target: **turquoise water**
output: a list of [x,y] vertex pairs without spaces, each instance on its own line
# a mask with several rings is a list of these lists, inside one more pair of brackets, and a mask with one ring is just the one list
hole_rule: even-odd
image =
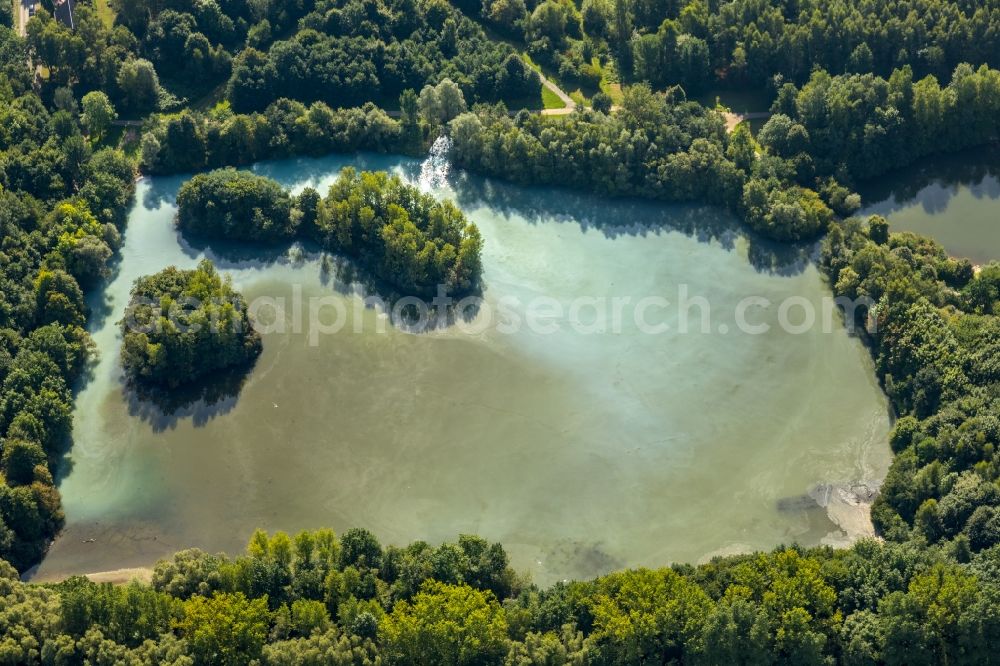
[[[796,541],[813,544],[838,532],[822,510],[778,510],[779,499],[800,496],[817,483],[881,479],[889,463],[887,406],[865,349],[835,321],[829,332],[784,333],[777,325],[777,304],[795,295],[817,305],[829,294],[806,249],[779,248],[748,238],[727,214],[712,209],[604,200],[559,190],[517,188],[397,157],[336,157],[265,164],[255,168],[294,189],[328,186],[343,164],[396,171],[443,198],[453,198],[479,226],[485,239],[483,303],[454,322],[417,332],[362,304],[365,288],[345,279],[338,263],[307,248],[205,248],[179,235],[173,226],[174,198],[183,178],[147,179],[140,182],[116,277],[93,303],[104,315],[95,318],[92,332],[102,357],[76,402],[75,441],[61,485],[68,525],[39,570],[39,578],[144,565],[184,547],[236,553],[254,530],[367,527],[386,542],[439,541],[474,532],[505,544],[516,568],[543,583],[637,565],[656,565]],[[121,382],[118,327],[133,280],[169,265],[189,267],[209,255],[249,298],[327,298],[329,318],[342,306],[346,327],[311,344],[309,331],[294,332],[294,312],[285,311],[286,332],[265,335],[263,353],[244,383],[224,384],[213,399],[167,408],[135,396]],[[711,304],[707,331],[680,332],[680,314],[669,307],[650,308],[651,320],[668,331],[651,333],[629,316],[636,301],[652,296],[677,301],[682,290]],[[768,298],[772,307],[754,309],[748,319],[773,326],[765,335],[740,333],[733,312],[746,295]],[[546,333],[512,323],[540,300],[566,315],[541,317]],[[631,299],[620,325],[599,327],[600,301]]]

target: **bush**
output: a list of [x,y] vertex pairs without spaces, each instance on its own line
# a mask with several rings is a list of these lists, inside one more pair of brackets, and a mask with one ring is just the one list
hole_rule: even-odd
[[597,92],[592,99],[592,107],[595,111],[607,114],[610,113],[613,104],[610,96],[603,92]]

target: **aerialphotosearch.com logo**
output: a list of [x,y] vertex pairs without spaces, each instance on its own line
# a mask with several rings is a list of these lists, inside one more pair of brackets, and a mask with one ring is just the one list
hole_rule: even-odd
[[[631,332],[649,335],[684,334],[717,335],[739,334],[757,336],[777,330],[790,335],[802,335],[818,329],[825,334],[846,328],[853,332],[854,323],[875,304],[871,299],[825,296],[814,300],[796,294],[776,301],[762,295],[750,295],[716,308],[708,297],[691,293],[688,284],[679,284],[673,300],[662,295],[632,296],[583,296],[561,300],[543,294],[524,299],[509,294],[493,300],[478,295],[454,298],[441,286],[431,300],[410,296],[388,301],[378,296],[325,295],[304,297],[302,285],[294,284],[291,296],[258,296],[246,304],[251,324],[260,335],[304,334],[309,346],[317,346],[324,336],[347,333],[386,332],[390,326],[406,332],[421,333],[449,327],[470,335],[481,335],[491,331],[508,336],[526,331],[539,336],[568,332],[580,335],[614,335]],[[239,327],[239,321],[218,316],[224,307],[202,308],[203,303],[191,298],[177,300],[165,309],[156,301],[132,303],[124,321],[132,331],[148,333],[164,326],[165,321],[181,332],[196,330],[206,325],[217,331],[221,327]],[[869,316],[866,326],[871,333],[876,320]]]

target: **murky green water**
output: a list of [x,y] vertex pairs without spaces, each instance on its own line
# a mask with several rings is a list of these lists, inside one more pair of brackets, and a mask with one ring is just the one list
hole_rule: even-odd
[[864,187],[861,192],[865,203],[861,215],[880,214],[886,217],[893,231],[911,231],[935,238],[954,256],[966,257],[979,265],[1000,258],[1000,146],[935,158],[881,179]]
[[[485,304],[473,320],[416,335],[388,325],[376,309],[357,309],[358,289],[338,282],[323,259],[308,252],[251,253],[195,249],[172,229],[173,201],[180,179],[143,180],[126,235],[119,275],[107,289],[94,336],[103,358],[77,400],[75,442],[61,487],[68,525],[39,570],[40,578],[147,564],[182,547],[238,552],[253,529],[370,528],[386,542],[441,541],[470,531],[504,543],[519,570],[529,570],[539,582],[594,575],[617,567],[697,560],[712,552],[817,542],[835,528],[821,510],[779,511],[777,500],[803,494],[815,483],[881,479],[889,462],[887,407],[864,348],[835,322],[832,332],[785,333],[777,327],[777,303],[796,294],[817,305],[827,293],[816,269],[801,253],[749,242],[727,215],[710,209],[606,201],[556,190],[525,190],[458,175],[434,191],[457,199],[485,235]],[[211,405],[199,403],[168,414],[128,393],[122,386],[116,326],[134,278],[172,264],[191,267],[207,253],[249,297],[332,297],[347,311],[347,328],[310,346],[308,332],[265,335],[263,355],[241,390]],[[666,334],[643,333],[626,306],[621,326],[602,334],[580,332],[598,320],[592,310],[577,311],[577,323],[549,318],[556,332],[504,331],[513,318],[497,314],[502,303],[526,303],[543,296],[568,309],[576,297],[664,297],[675,303],[681,285],[711,303],[710,332],[699,332],[700,310],[692,309],[692,332],[681,334],[676,310],[649,309],[648,321],[672,326]],[[293,187],[328,184],[343,164],[392,169],[416,180],[421,165],[400,158],[333,158],[264,165],[259,170]],[[769,298],[773,306],[749,310],[748,321],[773,324],[770,332],[756,336],[735,331],[736,302],[751,295]]]

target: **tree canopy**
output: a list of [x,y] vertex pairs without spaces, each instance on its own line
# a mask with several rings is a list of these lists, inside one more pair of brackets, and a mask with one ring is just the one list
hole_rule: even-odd
[[178,224],[183,231],[211,237],[271,243],[300,236],[319,242],[325,248],[354,259],[383,280],[410,294],[434,294],[439,284],[452,293],[468,291],[477,284],[481,271],[481,238],[477,229],[451,202],[441,202],[385,172],[359,172],[346,167],[323,200],[311,189],[293,200],[275,181],[230,168],[197,176],[183,185],[178,195]]
[[98,660],[138,663],[303,664],[630,664],[914,663],[993,664],[992,640],[1000,629],[1000,550],[994,545],[958,564],[945,549],[865,540],[848,550],[780,548],[772,552],[717,558],[703,565],[621,571],[587,581],[563,582],[543,589],[515,575],[501,546],[470,535],[436,546],[419,541],[404,547],[382,546],[372,533],[353,528],[338,537],[328,530],[288,534],[255,532],[242,556],[209,555],[193,548],[155,564],[151,584],[101,585],[80,577],[44,586],[20,583],[14,570],[0,560],[0,621],[6,630],[0,645],[4,657],[18,663]]
[[84,328],[89,313],[83,291],[101,282],[110,274],[109,263],[120,244],[126,209],[134,190],[135,164],[120,150],[92,144],[83,135],[83,120],[73,111],[46,104],[33,89],[26,42],[0,24],[0,308],[0,556],[22,570],[37,562],[63,523],[63,513],[52,475],[69,445],[72,433],[72,388],[82,376],[92,355],[93,345]]
[[243,171],[225,169],[195,176],[181,187],[177,197],[178,212],[177,224],[185,232],[209,237],[266,242],[273,242],[291,237],[296,230],[292,220],[292,199],[275,181]]
[[219,371],[251,363],[261,351],[261,341],[247,312],[247,306],[242,296],[233,288],[230,280],[219,275],[210,261],[206,259],[196,269],[187,271],[169,267],[154,275],[138,279],[132,289],[130,303],[120,323],[123,337],[121,356],[123,368],[131,378],[172,388],[208,377]]

